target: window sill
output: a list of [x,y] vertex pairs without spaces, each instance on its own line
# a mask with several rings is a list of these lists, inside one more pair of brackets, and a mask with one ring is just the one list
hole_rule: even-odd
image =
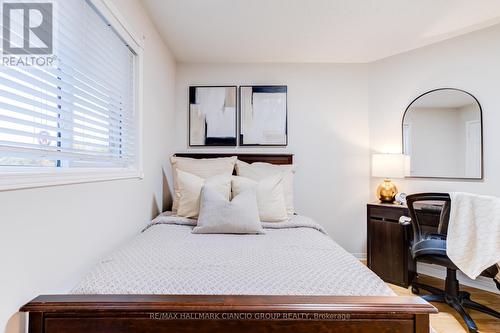
[[12,171],[12,168],[8,169],[0,169],[0,191],[4,191],[21,189],[56,186],[74,184],[97,182],[126,179],[142,179],[143,175],[142,171],[127,169],[116,169],[104,170],[100,169],[64,170],[55,170],[43,169],[24,171]]

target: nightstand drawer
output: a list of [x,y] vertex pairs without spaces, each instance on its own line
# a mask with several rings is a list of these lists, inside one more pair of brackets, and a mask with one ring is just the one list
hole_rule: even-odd
[[370,219],[374,219],[388,221],[398,222],[400,217],[408,214],[408,208],[394,205],[391,207],[380,205],[382,206],[368,205],[368,216]]

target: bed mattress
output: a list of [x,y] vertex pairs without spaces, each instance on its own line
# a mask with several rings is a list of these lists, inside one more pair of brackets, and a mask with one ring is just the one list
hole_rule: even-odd
[[265,235],[191,234],[192,229],[197,221],[178,217],[166,213],[159,216],[129,244],[102,259],[78,284],[72,292],[78,294],[186,294],[209,295],[337,295],[366,296],[395,295],[382,280],[331,239],[318,224],[305,216],[294,216],[287,221],[278,223],[264,223]]

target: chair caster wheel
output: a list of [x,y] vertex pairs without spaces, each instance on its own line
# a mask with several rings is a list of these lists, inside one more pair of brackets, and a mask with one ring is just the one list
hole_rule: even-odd
[[418,295],[420,293],[419,288],[412,286],[411,288],[411,292],[414,294]]

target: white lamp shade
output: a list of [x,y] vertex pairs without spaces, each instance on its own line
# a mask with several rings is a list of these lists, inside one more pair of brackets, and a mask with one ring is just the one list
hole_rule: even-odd
[[410,171],[410,158],[408,155],[398,154],[372,154],[372,177],[391,178],[403,178],[409,175]]

